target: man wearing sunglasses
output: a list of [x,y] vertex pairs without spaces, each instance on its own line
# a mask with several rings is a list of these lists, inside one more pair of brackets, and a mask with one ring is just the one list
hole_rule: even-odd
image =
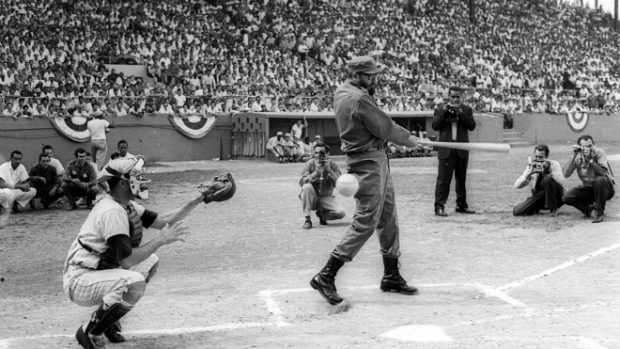
[[591,218],[593,211],[595,216],[591,223],[599,223],[604,221],[604,214],[606,201],[611,199],[615,193],[614,187],[615,181],[604,150],[594,146],[593,138],[589,135],[583,135],[578,138],[577,145],[573,145],[573,154],[571,160],[564,166],[564,176],[568,179],[576,169],[578,175],[583,184],[568,191],[563,198],[564,203],[578,209],[584,214],[584,218]]
[[352,77],[339,87],[334,94],[334,106],[337,126],[340,134],[341,149],[347,156],[346,164],[349,172],[358,178],[359,188],[355,195],[356,203],[356,212],[340,243],[333,249],[324,268],[311,279],[310,285],[315,289],[332,305],[340,304],[343,300],[338,294],[335,285],[335,276],[344,263],[352,260],[372,235],[377,232],[384,265],[384,275],[380,284],[380,289],[385,292],[395,292],[407,295],[419,294],[417,288],[409,285],[399,273],[399,231],[393,182],[390,174],[386,146],[388,142],[413,148],[417,146],[417,137],[410,134],[410,131],[398,125],[382,110],[378,107],[372,95],[377,81],[377,74],[383,70],[371,56],[354,57],[347,65]]
[[[454,175],[455,180],[456,202],[456,213],[471,214],[476,212],[469,209],[466,196],[466,179],[469,151],[467,150],[444,148],[438,148],[438,173],[435,191],[435,215],[443,217],[447,216],[444,207],[449,195],[451,180]],[[448,92],[449,96],[449,101],[435,109],[432,125],[433,130],[439,131],[439,142],[468,142],[468,132],[474,130],[476,125],[473,115],[472,108],[461,103],[461,89],[457,87],[450,87]]]
[[530,159],[527,167],[523,173],[516,181],[514,185],[517,189],[523,188],[529,184],[531,189],[532,195],[523,202],[516,206],[513,211],[514,216],[525,216],[537,213],[541,210],[546,209],[550,209],[550,215],[554,217],[558,215],[558,209],[562,204],[562,198],[564,191],[562,184],[564,180],[562,169],[558,161],[548,159],[549,153],[549,147],[544,144],[535,145],[533,160]]

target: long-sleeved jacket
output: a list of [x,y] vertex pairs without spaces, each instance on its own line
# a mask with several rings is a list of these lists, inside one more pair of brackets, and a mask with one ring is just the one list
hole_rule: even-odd
[[614,184],[615,182],[606,154],[605,150],[593,146],[588,160],[585,155],[581,154],[576,156],[564,166],[564,177],[569,178],[576,169],[579,177],[584,185],[589,185],[594,181],[597,176],[607,176]]
[[383,111],[377,105],[366,89],[356,85],[351,81],[347,81],[336,90],[334,97],[334,105],[336,117],[336,123],[339,130],[341,141],[341,150],[346,153],[364,152],[383,148],[388,141],[401,145],[405,145],[409,138],[410,132],[396,123]]
[[[453,142],[469,142],[468,132],[474,130],[476,126],[473,116],[473,112],[471,107],[462,104],[457,110],[458,120],[456,123],[456,138]],[[452,142],[452,123],[447,120],[446,104],[444,104],[435,109],[432,124],[432,129],[439,132],[439,137],[438,141],[445,142]],[[438,152],[438,159],[444,159],[448,158],[452,149],[439,147]],[[462,158],[467,158],[469,153],[467,150],[455,150],[457,155]]]

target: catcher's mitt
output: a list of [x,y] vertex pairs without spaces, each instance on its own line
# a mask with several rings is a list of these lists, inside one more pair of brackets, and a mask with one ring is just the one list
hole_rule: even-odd
[[236,185],[233,177],[231,173],[227,173],[214,177],[211,181],[204,183],[200,184],[198,188],[200,192],[204,195],[203,202],[208,203],[214,201],[224,201],[230,199],[234,194],[236,190]]

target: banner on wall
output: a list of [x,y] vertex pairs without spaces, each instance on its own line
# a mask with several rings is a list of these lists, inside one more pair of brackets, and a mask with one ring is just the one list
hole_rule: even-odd
[[217,116],[212,114],[205,116],[196,115],[188,116],[169,116],[168,118],[171,123],[180,133],[189,138],[198,139],[196,138],[201,138],[207,135],[215,123]]
[[80,143],[90,141],[90,134],[87,128],[87,123],[88,119],[82,116],[75,116],[71,117],[54,117],[49,119],[54,128],[58,133],[67,138],[73,141]]
[[[206,115],[208,116],[194,115],[174,116],[166,115],[169,121],[178,132],[189,138],[196,139],[205,137],[214,126],[217,116],[215,115]],[[55,130],[61,135],[75,142],[81,143],[90,141],[90,134],[87,128],[88,119],[82,116],[75,116],[71,117],[55,117],[49,119]],[[155,113],[153,116],[157,116]]]
[[589,115],[584,112],[574,111],[572,112],[568,112],[566,115],[567,122],[569,127],[573,132],[578,133],[582,132],[586,127],[588,123],[589,119]]

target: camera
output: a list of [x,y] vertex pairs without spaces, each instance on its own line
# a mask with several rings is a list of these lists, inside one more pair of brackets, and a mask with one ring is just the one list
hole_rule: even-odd
[[582,147],[578,145],[573,145],[572,148],[574,153],[579,153],[583,151]]
[[445,115],[446,121],[450,122],[454,122],[458,121],[458,108],[453,106],[447,105],[445,109]]
[[549,161],[536,161],[532,162],[532,173],[549,173],[550,164]]
[[325,152],[323,151],[319,151],[321,152],[318,152],[317,156],[319,163],[321,166],[325,165],[327,157]]

